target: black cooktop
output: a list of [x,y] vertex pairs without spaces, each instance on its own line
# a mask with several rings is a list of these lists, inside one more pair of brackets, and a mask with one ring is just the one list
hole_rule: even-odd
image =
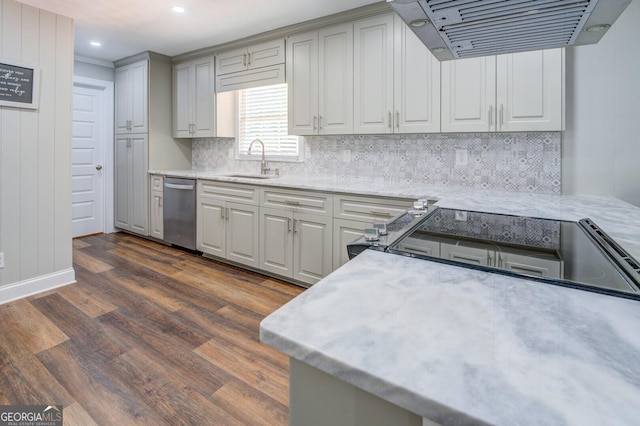
[[640,298],[640,265],[589,219],[574,222],[479,212],[437,208],[428,214],[407,232],[389,245],[388,249],[391,253],[432,260],[538,280],[605,293]]

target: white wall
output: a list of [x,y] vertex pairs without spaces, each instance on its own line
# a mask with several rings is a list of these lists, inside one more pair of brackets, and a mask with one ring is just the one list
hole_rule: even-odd
[[0,303],[53,287],[73,282],[71,230],[71,148],[73,48],[73,23],[71,19],[8,0],[0,0],[0,57],[28,63],[41,67],[39,108],[35,110],[5,107],[0,107],[0,251],[4,252],[5,268],[0,270]]
[[74,75],[89,78],[113,82],[115,81],[115,70],[112,63],[97,63],[102,61],[98,61],[86,58],[76,57],[74,61]]
[[633,0],[598,44],[567,49],[567,124],[563,145],[563,192],[571,194],[613,195],[640,207],[640,105],[640,7],[640,0]]

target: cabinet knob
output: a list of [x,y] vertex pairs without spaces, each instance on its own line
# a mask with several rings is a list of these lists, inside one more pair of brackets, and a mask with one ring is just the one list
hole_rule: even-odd
[[100,171],[103,167],[104,166],[98,165],[95,166],[96,170]]

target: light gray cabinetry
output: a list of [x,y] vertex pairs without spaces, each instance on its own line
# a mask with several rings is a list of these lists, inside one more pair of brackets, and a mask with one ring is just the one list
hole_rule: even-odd
[[197,206],[197,228],[196,239],[197,249],[207,254],[220,257],[234,262],[253,267],[258,267],[259,259],[259,221],[258,190],[253,186],[210,181],[198,181]]
[[306,135],[327,134],[348,134],[353,132],[353,24],[344,24],[319,31],[291,36],[287,41],[287,70],[289,115],[288,120],[290,134]]
[[290,190],[265,188],[262,193],[260,228],[261,235],[260,264],[261,269],[308,284],[314,284],[332,271],[332,197],[327,194]]
[[134,134],[130,135],[115,135],[115,226],[124,230],[148,236],[149,213],[148,204],[149,197],[148,158],[148,136],[144,134]]
[[284,40],[279,39],[253,45],[243,48],[221,52],[217,56],[216,74],[221,75],[245,71],[284,63],[285,61],[285,49]]
[[150,218],[149,201],[149,169],[189,169],[191,165],[191,147],[173,139],[171,128],[171,63],[170,58],[150,52],[146,52],[135,56],[116,61],[115,82],[115,206],[116,212],[114,224],[117,228],[145,236],[150,236],[149,222]]
[[214,87],[215,83],[214,69],[215,63],[214,57],[206,57],[174,65],[173,70],[173,100],[174,104],[173,115],[173,136],[179,138],[202,137],[215,137],[215,108],[216,104]]
[[163,202],[164,198],[163,193],[163,188],[164,178],[160,175],[151,175],[150,208],[150,236],[160,240],[162,240],[164,236],[163,221],[164,216],[163,213]]

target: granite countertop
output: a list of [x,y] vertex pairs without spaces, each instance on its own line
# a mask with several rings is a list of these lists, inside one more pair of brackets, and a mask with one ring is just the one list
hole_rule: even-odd
[[[640,322],[640,302],[454,266],[367,250],[267,318],[261,323],[261,340],[288,355],[443,425],[483,424],[512,425],[574,425],[597,424],[635,425],[640,417],[640,335],[635,328]],[[640,208],[612,198],[589,196],[563,196],[456,190],[438,194],[440,207],[571,220],[590,217],[636,258],[640,260]],[[430,194],[430,188],[417,188],[425,194]]]
[[286,354],[417,414],[444,425],[488,424],[503,425],[636,425],[640,416],[640,335],[636,327],[640,322],[640,302],[459,267],[372,251],[366,251],[268,317],[261,324],[261,341]]

